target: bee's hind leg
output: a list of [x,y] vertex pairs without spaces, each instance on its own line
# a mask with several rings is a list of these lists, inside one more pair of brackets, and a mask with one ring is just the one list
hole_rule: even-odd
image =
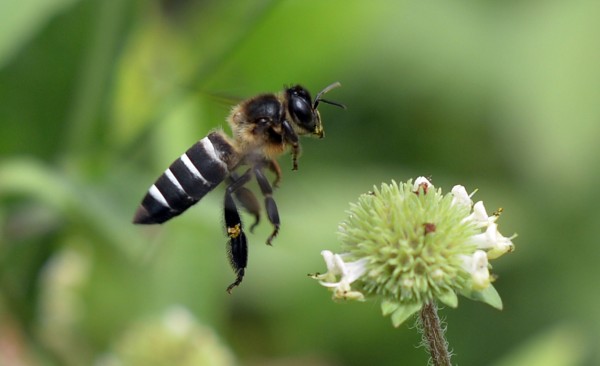
[[252,171],[249,169],[241,176],[234,181],[227,187],[224,200],[224,219],[228,238],[229,236],[228,249],[227,251],[230,263],[236,274],[236,280],[226,288],[227,292],[231,293],[232,289],[241,283],[245,274],[245,269],[247,265],[248,249],[246,236],[243,230],[242,221],[232,195],[251,179]]
[[[252,191],[247,188],[243,186],[238,186],[233,193],[234,193],[236,199],[246,211],[253,215],[255,219],[254,223],[250,226],[250,232],[253,232],[254,228],[259,224],[260,220],[260,204],[258,200]],[[228,181],[230,185],[239,180],[240,178],[237,174],[231,173]]]

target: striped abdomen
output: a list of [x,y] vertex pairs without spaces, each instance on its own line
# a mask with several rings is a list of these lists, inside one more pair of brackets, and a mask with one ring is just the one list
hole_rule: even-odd
[[196,143],[177,159],[169,167],[156,181],[150,188],[143,199],[134,216],[133,222],[137,224],[149,224],[162,223],[180,214],[197,202],[205,195],[223,181],[229,173],[230,161],[235,155],[234,150],[230,143],[219,132],[213,132]]

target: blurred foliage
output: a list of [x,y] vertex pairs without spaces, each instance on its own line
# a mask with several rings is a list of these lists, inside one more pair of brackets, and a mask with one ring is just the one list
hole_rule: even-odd
[[[382,1],[277,1],[231,2],[179,0],[142,1],[62,0],[0,1],[0,365],[52,365],[111,364],[127,344],[148,344],[149,351],[179,353],[158,338],[143,338],[144,329],[157,334],[153,324],[174,305],[187,310],[228,361],[246,365],[360,365],[425,364],[427,357],[413,328],[393,329],[380,313],[378,304],[334,304],[328,293],[304,276],[323,269],[319,251],[337,248],[335,230],[350,202],[376,184],[426,175],[447,191],[454,183],[480,189],[487,205],[505,208],[501,221],[506,235],[518,231],[517,252],[495,264],[496,285],[506,307],[501,312],[464,300],[457,309],[442,309],[457,365],[600,365],[599,265],[600,249],[598,233],[600,194],[591,184],[600,176],[600,152],[596,141],[600,135],[600,4],[596,1]],[[290,156],[282,156],[283,182],[276,195],[284,225],[272,248],[263,244],[271,228],[264,224],[251,235],[249,266],[243,285],[230,296],[223,291],[234,275],[227,264],[221,220],[221,187],[184,215],[161,227],[133,227],[130,218],[150,183],[183,151],[213,128],[222,127],[232,101],[299,82],[314,92],[338,79],[344,85],[329,97],[348,105],[348,111],[321,107],[327,138],[305,141],[299,172],[291,172]],[[143,359],[120,353],[123,365]]]

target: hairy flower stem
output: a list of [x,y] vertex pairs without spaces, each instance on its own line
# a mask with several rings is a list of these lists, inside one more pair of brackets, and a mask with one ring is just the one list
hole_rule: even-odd
[[437,307],[434,301],[431,301],[423,306],[420,312],[421,330],[423,334],[423,338],[430,353],[433,365],[438,366],[451,366],[450,359],[450,354],[448,350],[448,344],[444,336],[444,331],[441,326],[437,311]]

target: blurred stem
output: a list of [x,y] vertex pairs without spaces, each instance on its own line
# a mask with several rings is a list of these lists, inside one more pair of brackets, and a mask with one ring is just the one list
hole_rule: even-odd
[[431,301],[423,306],[420,312],[421,328],[423,338],[430,353],[432,362],[436,366],[451,366],[450,359],[450,354],[448,350],[448,343],[444,335],[444,330],[441,326],[437,311],[437,307],[434,301]]
[[119,35],[122,30],[125,8],[130,2],[125,0],[115,1],[98,1],[94,4],[98,7],[94,17],[94,27],[88,44],[89,48],[84,58],[80,72],[79,83],[75,88],[73,100],[67,123],[67,139],[64,154],[71,156],[82,156],[83,152],[88,150],[94,139],[95,129],[94,123],[99,120],[98,115],[102,100],[105,95],[117,46]]

